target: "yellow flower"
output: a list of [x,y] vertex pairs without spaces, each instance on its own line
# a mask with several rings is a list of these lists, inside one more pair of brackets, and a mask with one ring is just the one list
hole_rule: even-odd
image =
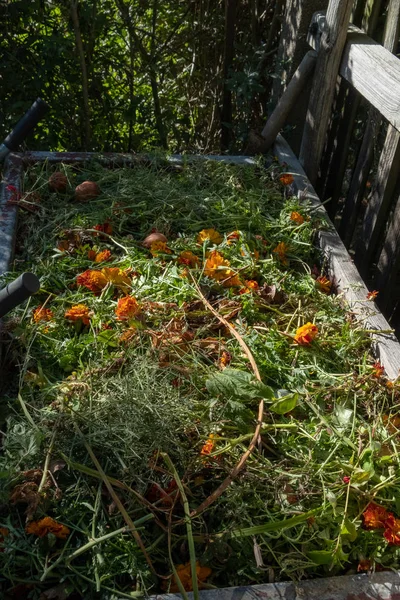
[[36,535],[41,538],[45,536],[49,533],[52,533],[56,537],[60,539],[66,539],[70,532],[69,528],[56,521],[50,517],[46,517],[38,521],[32,521],[27,525],[25,529],[26,533]]
[[90,321],[89,311],[88,307],[82,304],[79,304],[72,307],[65,313],[65,318],[71,321],[81,321],[84,325],[88,325]]
[[[217,251],[212,251],[209,255],[206,261],[205,265],[204,274],[208,277],[212,278],[218,281],[220,281],[229,277],[228,272],[228,268],[231,264]],[[232,273],[232,272],[229,268],[229,272]]]
[[279,259],[284,265],[288,265],[288,261],[286,256],[287,250],[288,252],[288,247],[284,242],[280,242],[273,250],[273,253],[277,255]]
[[124,291],[131,287],[131,282],[126,272],[122,270],[117,267],[104,267],[101,271],[107,280],[107,281]]
[[140,312],[140,308],[137,301],[133,296],[127,296],[119,299],[115,312],[118,320],[126,320],[136,317]]
[[226,287],[238,287],[242,286],[242,283],[237,273],[230,269],[226,269],[226,276],[222,282],[223,286]]
[[150,249],[151,254],[155,257],[160,253],[167,254],[171,254],[172,252],[168,247],[166,242],[160,241],[156,241],[151,244]]
[[317,326],[309,322],[297,329],[294,339],[298,344],[306,346],[310,345],[317,335],[318,334],[318,330]]
[[299,224],[303,224],[305,219],[304,218],[299,212],[295,211],[293,211],[290,216],[290,220],[291,220]]
[[204,229],[200,231],[197,237],[197,241],[199,244],[203,244],[204,242],[208,241],[212,244],[218,245],[219,244],[223,241],[223,237],[220,233],[215,230],[211,228],[212,229]]

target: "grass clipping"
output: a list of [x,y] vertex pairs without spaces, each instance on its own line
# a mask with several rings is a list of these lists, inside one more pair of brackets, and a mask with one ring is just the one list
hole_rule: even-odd
[[[279,169],[205,162],[173,167],[160,156],[151,164],[138,163],[133,169],[106,169],[95,162],[83,166],[59,165],[68,182],[66,193],[49,192],[48,177],[55,169],[46,164],[32,166],[26,173],[21,200],[33,209],[21,213],[14,270],[3,282],[28,269],[39,275],[42,289],[24,307],[17,307],[4,324],[14,340],[5,361],[18,367],[3,393],[0,526],[1,574],[10,599],[19,593],[76,598],[134,597],[165,591],[178,592],[265,582],[399,567],[398,444],[400,398],[398,384],[387,382],[382,366],[371,356],[369,338],[348,314],[313,243],[315,231],[324,225],[307,204],[290,195],[290,176]],[[87,203],[75,201],[74,188],[85,180],[96,181],[102,193]],[[151,233],[153,243],[141,243]]]

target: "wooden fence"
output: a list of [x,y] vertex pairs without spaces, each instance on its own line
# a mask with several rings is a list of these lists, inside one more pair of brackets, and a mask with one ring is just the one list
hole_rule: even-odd
[[[309,27],[308,44],[317,53],[313,78],[307,80],[310,96],[299,155],[304,169],[326,207],[369,290],[378,290],[377,304],[399,334],[400,326],[400,60],[396,55],[399,40],[400,0],[379,1],[370,0],[363,3],[364,11],[369,10],[369,20],[361,19],[360,3],[352,0],[330,0],[326,12],[316,12]],[[365,30],[354,25],[358,18],[358,25],[369,23],[367,30],[372,34],[378,23],[381,30],[380,43],[368,35]],[[295,84],[291,82],[286,91],[286,113],[291,94],[290,88],[297,93],[303,87],[295,77]],[[309,56],[303,60],[310,64]],[[268,132],[268,122],[263,134]],[[285,109],[285,98],[281,104]]]

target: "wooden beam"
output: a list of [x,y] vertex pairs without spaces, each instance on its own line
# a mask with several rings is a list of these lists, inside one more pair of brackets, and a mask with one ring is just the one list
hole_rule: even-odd
[[398,178],[399,174],[400,154],[400,135],[397,130],[389,126],[386,137],[383,149],[379,160],[377,174],[373,192],[369,201],[366,209],[362,226],[362,233],[357,247],[355,259],[359,267],[362,274],[366,274],[375,254],[386,223]]
[[311,182],[315,183],[317,179],[319,166],[321,160],[333,102],[336,82],[343,50],[346,41],[348,25],[353,4],[353,0],[330,0],[326,15],[326,27],[321,36],[320,45],[314,76],[309,105],[305,122],[300,152],[300,160]]
[[308,51],[301,62],[273,112],[269,118],[261,134],[265,141],[262,152],[266,152],[271,147],[280,131],[284,125],[289,114],[307,83],[313,72],[316,64],[317,54],[315,51]]
[[[365,34],[355,26],[349,26],[347,39],[340,65],[339,74],[354,86],[356,90],[382,114],[389,122],[393,126],[400,131],[400,59],[395,56],[388,50]],[[321,35],[326,35],[327,19],[323,12],[316,12],[311,23],[317,25],[311,28],[308,38],[309,44],[318,51]]]
[[[367,124],[361,147],[358,155],[356,164],[353,172],[349,189],[346,200],[339,231],[347,248],[351,244],[361,203],[364,196],[368,177],[372,164],[374,153],[374,145],[381,123],[381,119],[379,111],[375,108],[371,106],[369,111]],[[388,51],[392,53],[396,51],[398,41],[400,17],[400,0],[390,0],[388,8],[383,41],[383,45]]]
[[[280,161],[286,163],[286,170],[293,175],[294,181],[292,185],[298,196],[310,202],[317,212],[323,216],[328,225],[327,229],[321,230],[318,235],[319,244],[326,257],[339,291],[347,302],[349,309],[366,329],[384,332],[390,330],[390,326],[373,302],[366,300],[368,290],[363,281],[339,236],[328,217],[324,208],[298,160],[285,140],[280,135],[274,146],[273,151]],[[400,345],[393,333],[372,334],[373,350],[376,357],[383,365],[389,379],[394,380],[399,376],[400,364]]]

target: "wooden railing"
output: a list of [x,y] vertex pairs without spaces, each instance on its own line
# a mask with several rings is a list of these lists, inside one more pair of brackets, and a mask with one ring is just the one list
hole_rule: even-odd
[[[360,29],[349,23],[351,12],[356,4],[351,0],[330,0],[326,11],[314,13],[308,36],[308,44],[317,53],[313,78],[294,77],[296,83],[288,86],[281,103],[287,114],[289,104],[292,108],[297,99],[289,89],[297,93],[306,86],[311,90],[299,156],[305,171],[319,195],[369,289],[378,291],[377,303],[386,317],[400,334],[400,59],[395,56],[399,40],[400,0],[390,0],[386,14],[386,24],[381,45]],[[279,115],[283,116],[278,107],[262,133],[270,138],[275,135],[274,122],[282,125]],[[310,57],[303,60],[310,64]]]

